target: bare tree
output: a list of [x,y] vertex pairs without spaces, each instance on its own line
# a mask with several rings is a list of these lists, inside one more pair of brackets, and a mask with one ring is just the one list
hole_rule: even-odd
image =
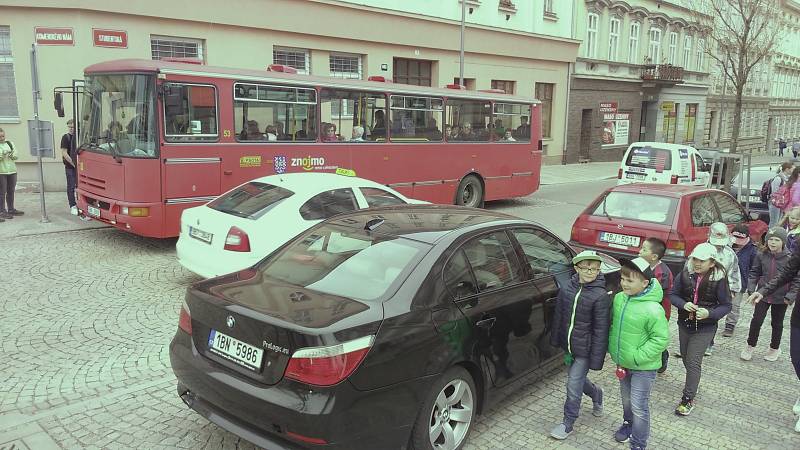
[[742,114],[742,98],[753,68],[763,61],[769,62],[777,44],[781,32],[785,29],[781,12],[781,0],[684,0],[685,6],[694,11],[694,19],[700,26],[708,42],[704,51],[718,67],[735,92],[735,104],[730,149],[731,153],[737,153]]

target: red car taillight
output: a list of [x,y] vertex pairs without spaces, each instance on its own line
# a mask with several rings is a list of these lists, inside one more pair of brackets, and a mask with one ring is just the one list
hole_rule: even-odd
[[224,248],[226,250],[240,252],[250,252],[250,247],[249,238],[246,232],[235,226],[232,226],[226,236]]
[[677,239],[669,239],[666,244],[666,248],[665,255],[668,256],[685,257],[685,253],[686,247],[685,241],[680,237]]
[[623,171],[623,170],[621,167],[618,171],[618,177],[616,178],[621,179],[622,179]]
[[181,307],[179,321],[179,328],[191,336],[192,332],[191,315],[187,304],[184,302]]
[[374,342],[374,336],[370,335],[332,346],[307,348],[295,351],[288,363],[285,373],[285,377],[304,383],[319,386],[328,386],[336,384],[347,378],[358,366],[363,360]]
[[676,175],[672,175],[670,179],[670,184],[678,184],[678,176]]

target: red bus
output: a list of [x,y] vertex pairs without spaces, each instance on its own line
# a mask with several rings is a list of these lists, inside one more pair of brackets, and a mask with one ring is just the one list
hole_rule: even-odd
[[397,84],[372,76],[368,81],[299,75],[287,66],[271,66],[265,71],[222,68],[177,61],[131,60],[103,62],[86,68],[80,125],[77,206],[86,215],[132,233],[153,237],[178,236],[182,210],[197,206],[246,181],[266,175],[288,172],[323,171],[355,175],[388,185],[410,197],[436,203],[481,206],[483,201],[523,196],[538,190],[541,161],[541,107],[535,99],[507,95],[500,91],[470,92],[455,84],[443,89]]

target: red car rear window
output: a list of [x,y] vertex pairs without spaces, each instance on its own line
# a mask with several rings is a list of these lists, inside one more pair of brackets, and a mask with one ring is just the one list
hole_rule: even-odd
[[591,214],[595,216],[617,218],[662,224],[672,224],[678,202],[676,198],[645,194],[638,193],[620,192],[611,191],[597,203]]
[[665,170],[671,170],[671,157],[672,153],[670,150],[654,147],[647,146],[643,147],[633,147],[629,153],[626,161],[626,165],[634,167],[638,167],[654,169],[658,172],[662,172]]

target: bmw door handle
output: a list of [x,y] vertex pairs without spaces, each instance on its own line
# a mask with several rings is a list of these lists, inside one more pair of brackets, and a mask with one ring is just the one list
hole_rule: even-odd
[[483,319],[476,322],[476,326],[477,326],[484,329],[490,329],[494,324],[497,318],[493,317],[489,318]]

